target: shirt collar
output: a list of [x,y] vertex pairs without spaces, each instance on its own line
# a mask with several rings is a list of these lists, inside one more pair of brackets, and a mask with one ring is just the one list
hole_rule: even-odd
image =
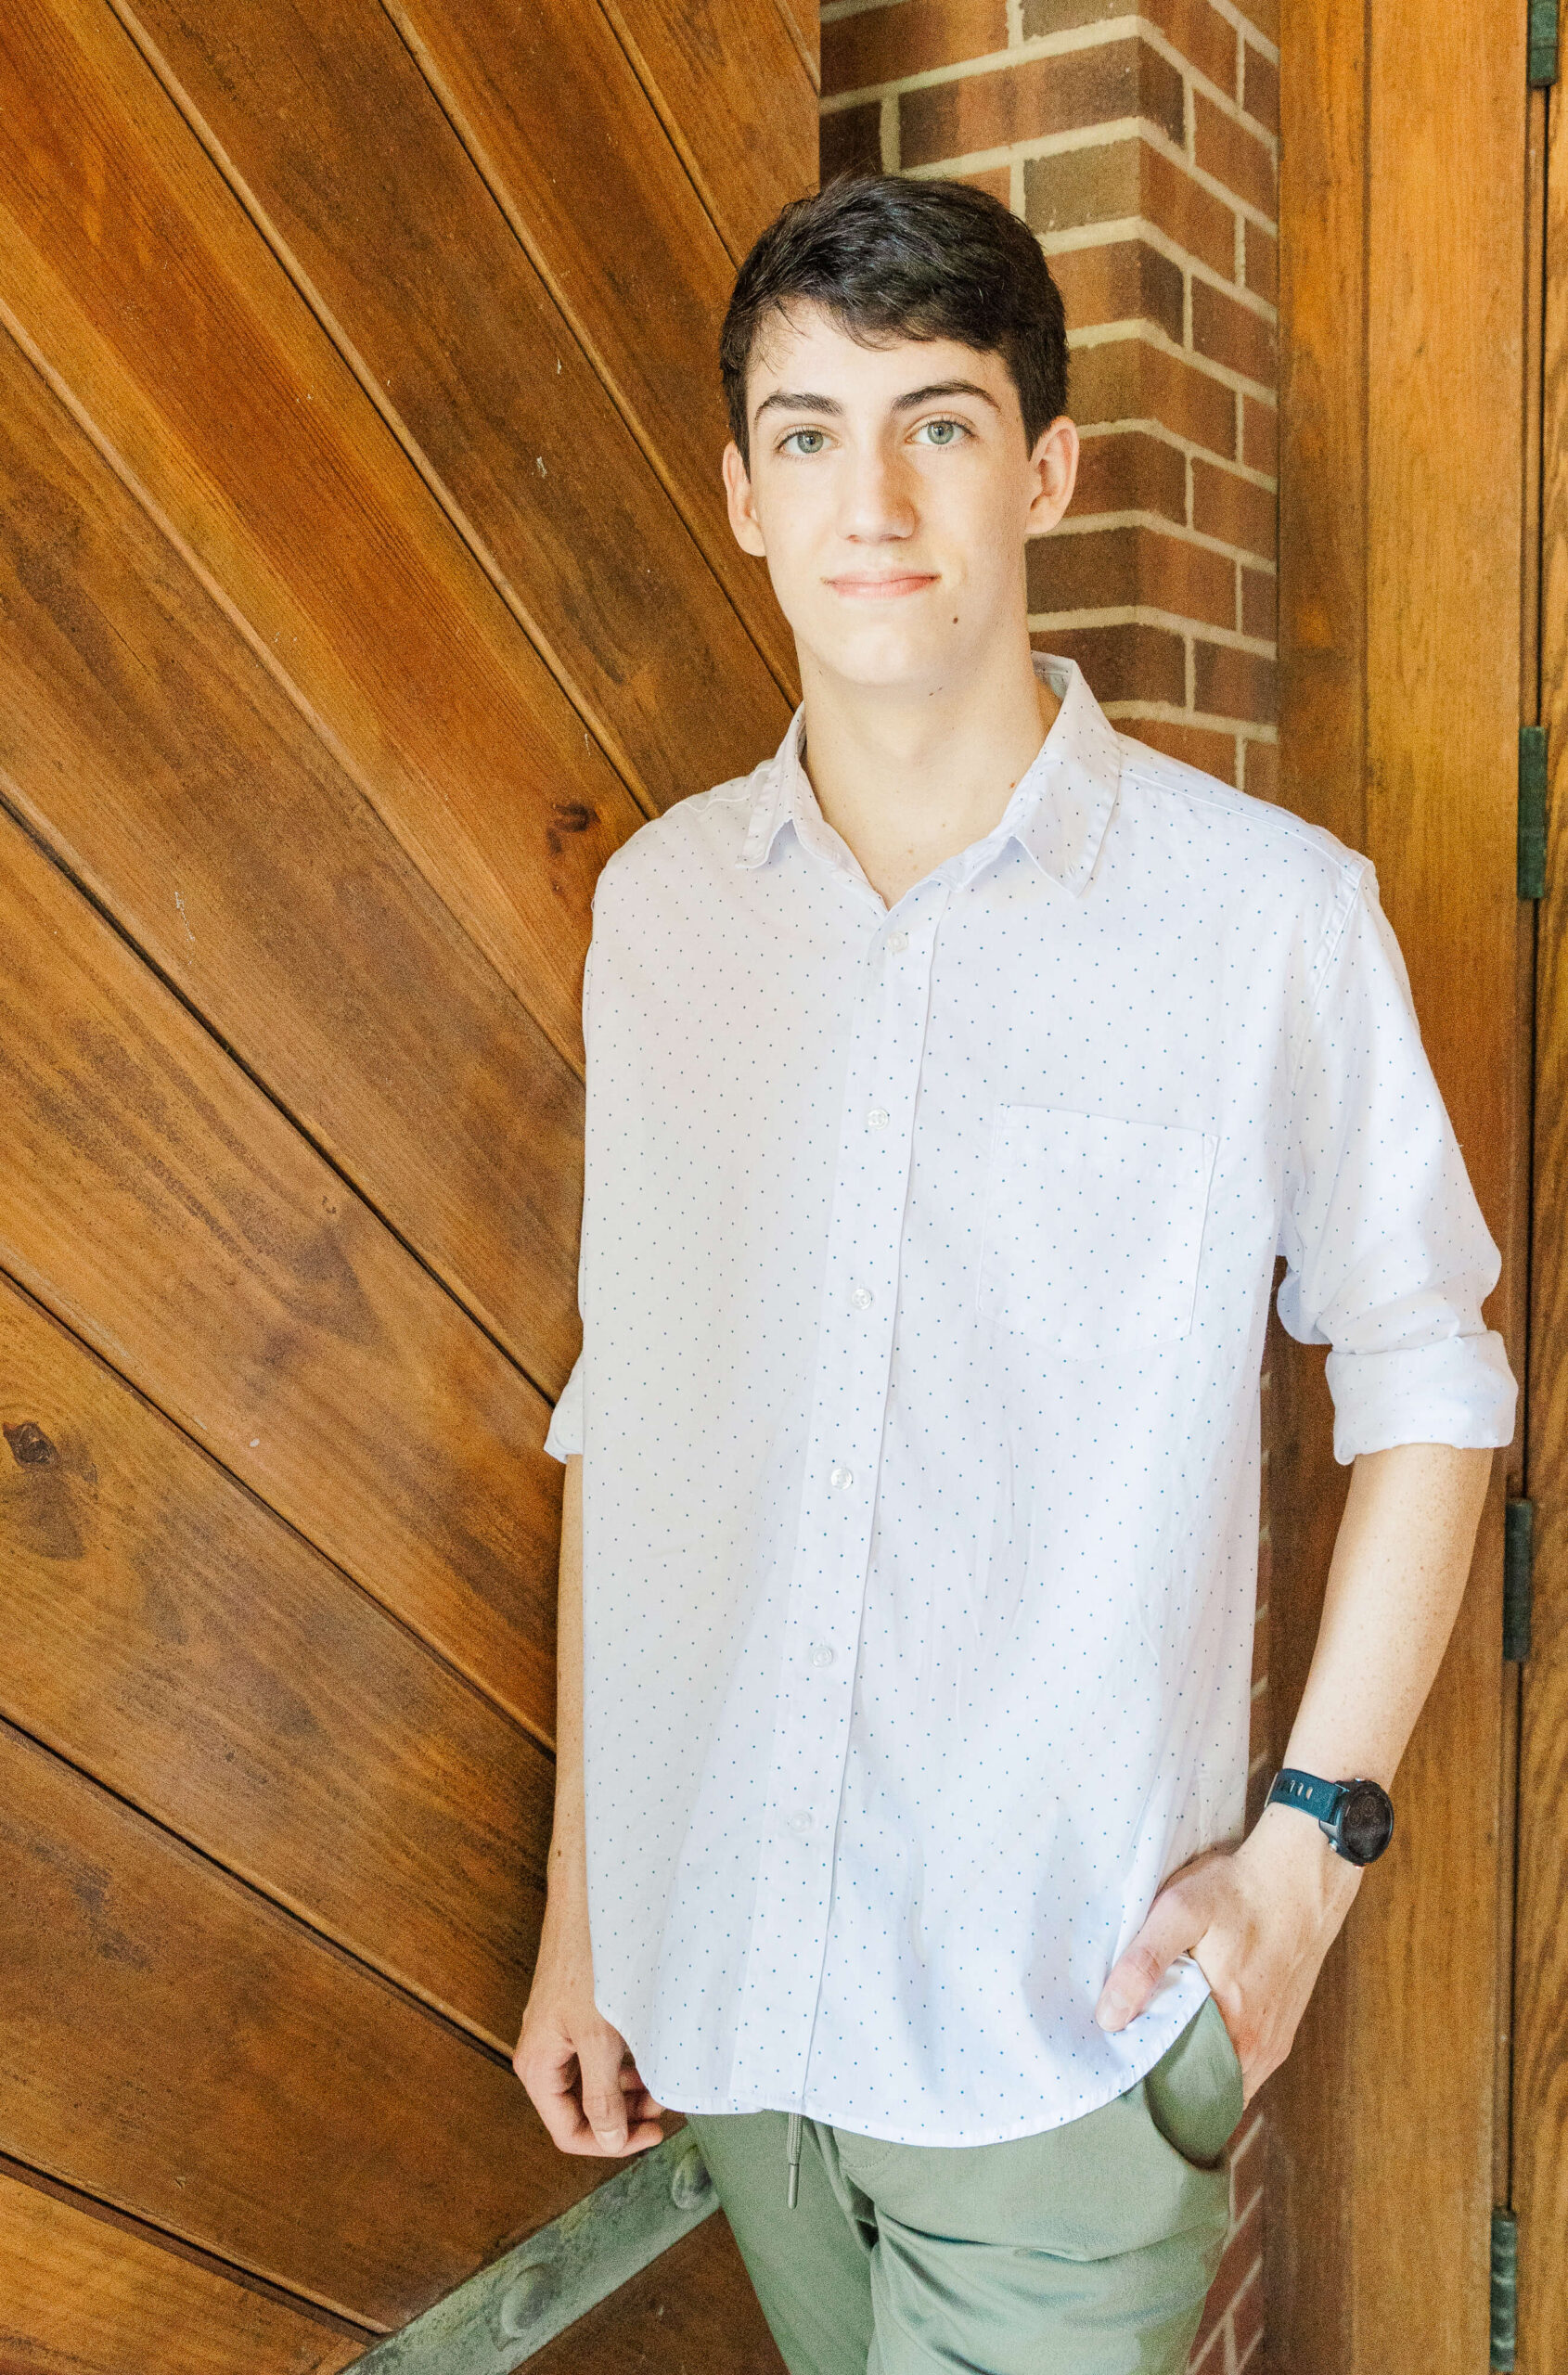
[[[1122,762],[1116,736],[1073,660],[1036,652],[1034,668],[1060,700],[1060,712],[992,834],[946,864],[958,880],[970,880],[1010,841],[1016,841],[1040,870],[1077,895],[1090,881],[1115,804]],[[804,848],[837,870],[844,870],[850,854],[824,821],[800,756],[804,722],[803,706],[796,712],[777,752],[761,771],[739,865],[755,869],[766,862],[781,829],[789,823]]]

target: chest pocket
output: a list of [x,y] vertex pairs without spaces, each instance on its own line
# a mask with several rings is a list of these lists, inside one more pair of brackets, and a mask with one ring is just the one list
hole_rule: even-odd
[[1205,1212],[1217,1140],[1200,1131],[1025,1105],[1003,1105],[997,1110],[989,1173],[979,1295],[981,1317],[1065,1354],[1089,1358],[1177,1342],[1188,1335],[1193,1316]]

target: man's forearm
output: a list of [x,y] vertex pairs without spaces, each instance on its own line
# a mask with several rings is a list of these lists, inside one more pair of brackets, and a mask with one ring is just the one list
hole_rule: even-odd
[[1462,1598],[1493,1457],[1489,1450],[1461,1450],[1439,1444],[1409,1444],[1357,1457],[1331,1561],[1317,1646],[1282,1762],[1330,1778],[1367,1778],[1389,1787],[1441,1662]]
[[583,1733],[583,1461],[579,1456],[566,1460],[559,1575],[557,1639],[556,1792],[547,1879],[550,1900],[557,1915],[585,1913],[585,1803]]

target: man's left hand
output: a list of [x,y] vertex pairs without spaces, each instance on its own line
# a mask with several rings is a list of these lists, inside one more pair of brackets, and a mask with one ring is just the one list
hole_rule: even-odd
[[1190,1955],[1207,1979],[1240,2061],[1247,2101],[1286,2057],[1325,1957],[1356,1894],[1362,1870],[1336,1854],[1314,1822],[1293,1807],[1268,1805],[1240,1846],[1209,1850],[1174,1874],[1159,1893],[1140,1931],[1112,1970],[1096,2009],[1096,2018],[1106,2030],[1121,2030],[1143,2011],[1164,1972],[1180,1955]]

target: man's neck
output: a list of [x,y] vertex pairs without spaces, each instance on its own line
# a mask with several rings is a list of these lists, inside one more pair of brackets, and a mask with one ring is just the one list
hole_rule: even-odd
[[823,815],[854,853],[870,882],[890,907],[937,866],[994,830],[1018,782],[1032,764],[1060,707],[1055,694],[1035,674],[1026,636],[997,649],[990,663],[963,667],[950,686],[885,688],[846,683],[803,654],[807,772]]

